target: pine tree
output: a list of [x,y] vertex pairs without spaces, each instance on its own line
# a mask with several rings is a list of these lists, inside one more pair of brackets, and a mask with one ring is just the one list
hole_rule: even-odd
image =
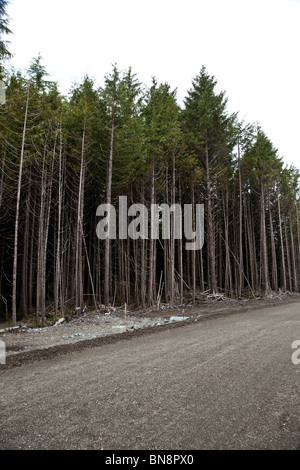
[[249,175],[252,187],[259,196],[258,206],[259,210],[258,226],[260,227],[260,237],[259,241],[260,251],[260,287],[264,293],[268,293],[270,289],[270,284],[269,271],[267,221],[266,222],[267,206],[269,198],[269,193],[281,170],[282,164],[277,156],[277,152],[272,143],[267,137],[263,131],[258,127],[254,142],[250,143],[244,155],[244,162],[252,172]]
[[216,182],[220,173],[225,165],[229,163],[229,155],[233,145],[234,123],[236,119],[236,114],[229,115],[226,109],[227,103],[224,92],[217,93],[215,89],[217,83],[214,77],[209,75],[206,71],[205,67],[202,67],[200,74],[193,80],[192,85],[185,100],[185,107],[183,111],[183,127],[186,137],[187,145],[191,152],[196,156],[200,168],[203,174],[206,215],[206,238],[208,254],[208,280],[210,288],[213,293],[218,291],[217,283],[216,264],[216,248],[215,244],[216,228],[214,224],[214,212],[216,201]]
[[9,28],[9,20],[6,12],[8,1],[6,0],[0,0],[0,81],[4,76],[4,71],[3,62],[6,60],[11,58],[12,56],[8,48],[8,42],[3,38],[7,35],[11,34],[11,30]]

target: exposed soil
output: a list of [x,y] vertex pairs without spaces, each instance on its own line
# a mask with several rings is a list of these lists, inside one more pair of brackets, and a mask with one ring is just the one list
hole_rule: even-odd
[[[161,310],[154,309],[143,312],[127,312],[126,319],[124,317],[124,310],[116,309],[111,313],[87,312],[81,315],[72,317],[68,322],[64,322],[56,326],[50,326],[43,328],[35,328],[28,325],[19,323],[19,328],[11,332],[0,328],[0,340],[4,341],[6,346],[6,369],[26,363],[62,355],[84,349],[103,345],[147,334],[152,334],[162,329],[182,327],[187,323],[198,321],[204,321],[213,317],[245,312],[250,310],[264,308],[292,302],[299,302],[300,295],[294,294],[288,294],[269,298],[262,298],[242,300],[225,299],[221,300],[208,300],[198,303],[194,306],[188,306],[172,309],[167,306],[162,306]],[[118,334],[114,333],[112,326],[126,325],[126,332]],[[181,317],[188,317],[182,321]]]

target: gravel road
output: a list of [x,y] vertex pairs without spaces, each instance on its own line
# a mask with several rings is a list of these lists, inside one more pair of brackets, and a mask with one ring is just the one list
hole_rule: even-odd
[[300,366],[292,363],[292,342],[300,338],[300,301],[288,304],[190,323],[177,328],[157,330],[155,334],[133,337],[127,340],[80,350],[12,368],[0,367],[0,449],[161,449],[300,449]]

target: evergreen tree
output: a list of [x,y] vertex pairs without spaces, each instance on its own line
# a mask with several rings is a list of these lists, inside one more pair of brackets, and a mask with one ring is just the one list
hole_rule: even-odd
[[[0,107],[0,269],[1,309],[8,319],[11,312],[14,325],[19,317],[35,312],[37,324],[46,325],[48,315],[64,315],[67,309],[81,310],[88,304],[97,309],[99,303],[116,305],[129,304],[136,307],[159,306],[162,301],[172,304],[196,300],[208,288],[216,295],[218,290],[229,296],[258,295],[289,291],[300,292],[299,171],[293,168],[285,168],[272,143],[260,128],[237,123],[236,115],[227,113],[225,93],[216,93],[216,81],[203,68],[194,81],[181,112],[176,100],[176,91],[154,79],[149,89],[144,90],[131,68],[122,73],[114,66],[102,89],[96,89],[92,80],[88,76],[72,89],[68,99],[60,96],[57,84],[46,80],[47,74],[39,56],[30,66],[27,79],[20,72],[12,74],[8,83],[6,103]],[[127,196],[129,203],[141,202],[149,211],[151,203],[162,208],[175,204],[205,203],[205,242],[203,250],[193,251],[184,250],[185,239],[175,239],[172,213],[170,239],[164,238],[164,226],[159,216],[158,238],[154,239],[149,218],[148,238],[132,240],[127,234],[116,240],[99,240],[96,236],[96,209],[100,203],[112,203],[117,209],[119,196]]]
[[205,204],[206,212],[206,238],[208,254],[208,264],[207,268],[208,280],[209,285],[212,292],[217,292],[216,257],[215,237],[216,228],[214,225],[214,211],[216,202],[216,182],[225,165],[230,165],[230,153],[233,149],[236,114],[229,115],[226,109],[227,103],[227,99],[224,92],[217,93],[215,89],[217,83],[214,77],[209,75],[203,66],[199,75],[193,80],[192,85],[185,100],[185,107],[183,111],[183,129],[186,136],[187,145],[191,152],[196,156],[198,163],[203,175]]
[[6,0],[0,0],[0,79],[2,79],[4,75],[4,71],[3,62],[8,59],[13,57],[8,48],[8,42],[4,39],[6,35],[12,34],[9,28],[9,20],[6,12],[8,1]]
[[260,251],[260,285],[263,292],[268,292],[270,289],[269,268],[268,253],[267,230],[266,218],[267,210],[267,205],[269,198],[269,193],[280,172],[282,164],[277,156],[277,152],[272,143],[261,129],[258,127],[254,142],[249,145],[245,153],[243,165],[248,164],[248,171],[251,170],[249,176],[251,180],[251,187],[256,190],[259,195],[258,207],[260,208],[260,213],[258,221],[260,229],[260,237],[259,241]]

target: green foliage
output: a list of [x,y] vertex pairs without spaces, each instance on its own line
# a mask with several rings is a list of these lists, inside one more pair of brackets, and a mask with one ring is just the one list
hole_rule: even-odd
[[247,143],[241,166],[243,171],[247,174],[253,184],[263,183],[265,187],[271,186],[278,177],[282,168],[282,163],[277,155],[277,151],[264,132],[258,127],[256,134],[253,141]]
[[227,102],[227,98],[225,98],[225,92],[216,93],[215,88],[217,83],[215,79],[207,73],[205,67],[202,68],[199,75],[192,81],[192,88],[188,91],[188,95],[185,100],[185,107],[182,114],[183,124],[183,128],[189,145],[200,159],[208,153],[210,160],[225,154],[232,149],[234,142],[236,114],[228,115],[226,110]]
[[[193,81],[182,111],[178,105],[175,91],[166,83],[159,83],[154,77],[149,88],[145,89],[131,68],[121,72],[115,64],[104,79],[104,86],[98,89],[92,79],[85,75],[80,83],[73,86],[68,98],[61,96],[56,83],[46,80],[48,75],[40,56],[31,63],[26,77],[19,72],[12,73],[8,81],[6,103],[0,109],[0,150],[2,159],[0,221],[0,244],[4,276],[1,280],[1,290],[9,299],[11,284],[13,233],[18,174],[23,133],[26,98],[29,90],[29,110],[26,128],[24,162],[21,192],[21,214],[27,214],[20,221],[20,236],[18,281],[21,286],[23,273],[32,261],[32,272],[37,267],[36,240],[42,196],[41,181],[45,182],[45,201],[49,202],[49,237],[47,252],[47,302],[52,302],[55,279],[58,215],[57,207],[58,193],[62,199],[61,232],[62,282],[66,299],[74,299],[73,279],[74,275],[75,239],[72,227],[76,226],[79,180],[83,149],[85,174],[84,187],[83,238],[84,246],[84,287],[87,292],[90,286],[89,260],[92,276],[98,275],[98,296],[103,288],[103,245],[96,240],[94,226],[97,205],[105,201],[112,126],[114,130],[112,181],[112,203],[116,202],[119,195],[126,195],[134,202],[150,202],[154,180],[156,204],[180,197],[182,202],[190,203],[193,196],[198,203],[211,198],[211,232],[219,263],[218,284],[223,286],[222,271],[224,264],[232,262],[231,271],[237,277],[235,266],[239,257],[237,233],[228,239],[229,247],[224,247],[225,223],[232,229],[239,219],[240,200],[245,204],[242,223],[256,228],[252,239],[259,246],[261,215],[259,209],[261,184],[264,188],[265,212],[273,217],[274,228],[267,218],[266,234],[270,239],[271,226],[274,232],[275,254],[279,254],[278,216],[276,209],[279,196],[284,213],[289,213],[293,229],[287,229],[297,234],[297,211],[299,207],[299,170],[285,167],[272,143],[259,127],[238,122],[237,115],[228,113],[225,93],[216,91],[216,81],[203,67],[200,73]],[[136,275],[136,291],[139,285],[139,272],[133,269],[141,269],[141,256],[148,273],[149,246],[145,240],[143,254],[139,245],[133,246],[115,243],[112,252],[112,277],[116,292],[116,300],[124,302],[124,292]],[[184,282],[191,286],[191,260],[183,253]],[[159,246],[157,253],[157,275],[167,264],[167,258]],[[210,274],[207,252],[204,245],[201,269],[206,280]],[[248,244],[247,234],[243,235],[243,251],[246,259],[251,248]],[[257,260],[250,260],[256,270],[260,259],[258,254]],[[247,258],[244,269],[253,269]],[[174,262],[178,273],[177,253]],[[32,289],[27,281],[27,290]],[[201,272],[197,264],[195,271]]]
[[179,123],[179,108],[176,102],[176,91],[171,91],[169,84],[166,83],[158,84],[155,78],[153,78],[151,88],[147,91],[145,108],[143,113],[145,118],[145,123],[147,130],[147,139],[150,145],[150,146],[159,147],[173,143],[178,133]]
[[4,36],[11,34],[11,30],[9,28],[9,20],[7,15],[6,10],[8,4],[8,0],[0,0],[0,79],[3,79],[5,72],[2,62],[11,58],[12,56],[8,48],[8,41],[4,41]]

